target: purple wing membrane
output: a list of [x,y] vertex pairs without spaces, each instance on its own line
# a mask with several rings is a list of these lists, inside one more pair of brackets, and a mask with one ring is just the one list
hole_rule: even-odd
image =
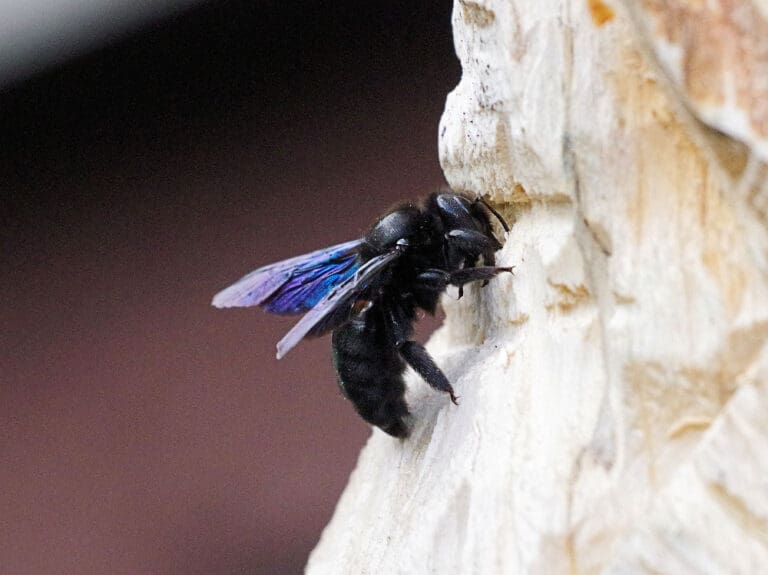
[[337,286],[352,277],[360,266],[357,260],[357,253],[363,240],[354,240],[262,267],[250,273],[219,293],[213,298],[212,305],[219,308],[261,306],[273,313],[291,314],[304,312],[312,308]]
[[320,335],[334,328],[348,320],[352,312],[352,307],[374,278],[393,261],[401,255],[401,251],[393,251],[374,258],[364,263],[355,274],[330,292],[305,315],[297,323],[277,344],[277,359],[281,359],[300,341],[306,336],[313,336]]

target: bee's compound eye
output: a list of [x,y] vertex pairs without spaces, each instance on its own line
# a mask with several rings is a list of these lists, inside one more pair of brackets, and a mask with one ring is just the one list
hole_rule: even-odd
[[449,229],[461,228],[476,229],[480,229],[479,223],[473,215],[471,208],[471,202],[465,197],[453,194],[442,194],[437,197],[437,205],[439,209],[442,220]]

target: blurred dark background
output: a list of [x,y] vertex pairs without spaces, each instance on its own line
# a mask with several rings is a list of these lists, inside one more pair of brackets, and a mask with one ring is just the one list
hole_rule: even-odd
[[449,1],[281,2],[249,0],[204,3],[112,38],[97,49],[0,88],[0,278],[2,355],[0,369],[0,572],[11,574],[207,574],[300,572],[328,519],[370,431],[339,394],[331,364],[328,338],[306,342],[277,363],[274,345],[296,319],[269,316],[258,310],[216,310],[208,306],[213,293],[259,265],[360,236],[370,221],[397,200],[422,195],[443,183],[437,156],[437,126],[446,95],[458,82],[460,70],[452,48]]

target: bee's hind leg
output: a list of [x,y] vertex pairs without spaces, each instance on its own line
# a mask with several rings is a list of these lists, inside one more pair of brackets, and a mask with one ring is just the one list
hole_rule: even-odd
[[452,386],[445,375],[436,364],[424,347],[417,342],[411,341],[406,341],[399,349],[400,354],[403,358],[430,386],[439,391],[449,394],[451,401],[458,406],[458,398],[454,393]]
[[439,391],[449,394],[452,402],[458,406],[458,399],[448,379],[421,344],[409,339],[412,331],[411,322],[399,305],[389,305],[386,311],[388,328],[391,341],[405,362],[413,368],[430,386]]

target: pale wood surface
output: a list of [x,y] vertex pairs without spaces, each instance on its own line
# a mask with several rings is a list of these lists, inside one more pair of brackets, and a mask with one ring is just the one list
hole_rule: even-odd
[[[454,40],[464,70],[461,82],[448,97],[439,135],[439,151],[446,177],[454,189],[487,193],[515,224],[498,259],[516,267],[516,276],[499,278],[483,290],[472,288],[461,301],[445,298],[446,321],[428,345],[462,396],[457,408],[415,378],[409,379],[416,426],[412,439],[401,443],[375,430],[308,566],[308,573],[757,573],[768,569],[768,232],[764,107],[768,102],[766,11],[763,1],[603,3],[599,1],[459,0],[454,7]],[[709,42],[724,42],[733,37],[714,28],[735,18],[741,24],[743,56],[735,57],[731,48],[710,52],[705,64],[695,64],[702,31],[689,24],[685,5],[726,6],[728,15],[696,15],[713,26]],[[670,38],[682,43],[687,67],[675,68]],[[728,85],[744,88],[728,96]]]

